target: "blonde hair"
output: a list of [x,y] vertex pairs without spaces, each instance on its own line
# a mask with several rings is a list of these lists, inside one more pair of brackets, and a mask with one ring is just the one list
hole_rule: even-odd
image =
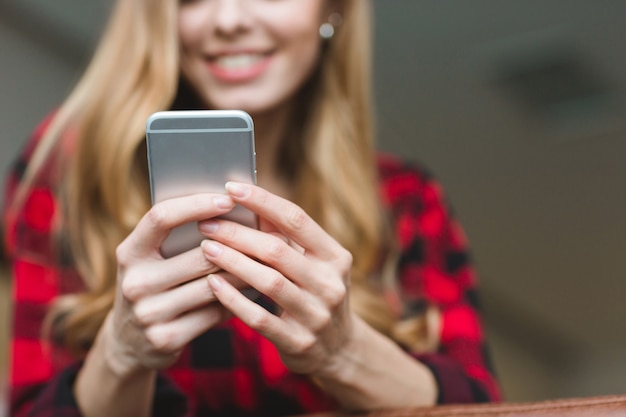
[[[155,111],[171,108],[176,96],[180,76],[176,20],[178,2],[170,0],[121,1],[117,4],[97,51],[85,74],[56,115],[34,155],[25,182],[26,188],[49,156],[56,152],[69,161],[61,192],[63,210],[62,227],[68,237],[73,259],[86,287],[86,292],[60,297],[49,314],[53,333],[67,346],[78,352],[89,346],[113,303],[116,283],[115,248],[130,232],[149,207],[149,189],[143,144],[145,121]],[[380,293],[392,279],[373,278],[386,261],[393,266],[387,276],[395,275],[395,259],[390,230],[383,219],[377,188],[377,176],[374,152],[370,82],[371,21],[369,1],[345,0],[342,4],[344,18],[333,39],[325,46],[318,70],[300,94],[307,94],[307,100],[299,100],[303,125],[293,127],[301,139],[296,147],[285,143],[282,152],[285,161],[297,159],[301,163],[284,166],[292,171],[294,199],[354,256],[351,296],[352,309],[378,330],[393,336],[394,315]]]

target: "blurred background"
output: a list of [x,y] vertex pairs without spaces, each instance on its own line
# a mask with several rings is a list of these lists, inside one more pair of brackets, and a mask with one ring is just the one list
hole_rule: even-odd
[[[480,274],[483,307],[494,363],[508,401],[626,393],[626,302],[626,134],[626,2],[619,0],[375,0],[375,78],[379,147],[425,165],[439,178],[472,243],[474,259]],[[0,0],[0,170],[4,171],[36,123],[63,100],[89,58],[108,13],[110,0]],[[10,282],[6,274],[0,277],[0,372],[5,375]]]

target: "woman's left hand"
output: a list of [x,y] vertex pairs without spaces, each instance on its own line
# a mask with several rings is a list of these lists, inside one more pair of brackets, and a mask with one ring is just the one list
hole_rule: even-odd
[[353,328],[353,321],[348,304],[348,292],[352,262],[352,255],[329,235],[298,206],[259,187],[240,183],[228,183],[226,189],[235,202],[258,214],[262,226],[260,231],[229,221],[216,219],[200,222],[200,231],[211,240],[204,241],[202,247],[208,260],[251,286],[274,301],[282,311],[276,316],[247,298],[224,279],[223,274],[212,274],[210,284],[215,295],[224,306],[249,326],[270,340],[278,350],[285,365],[293,372],[319,376],[324,376],[332,373],[350,340]]

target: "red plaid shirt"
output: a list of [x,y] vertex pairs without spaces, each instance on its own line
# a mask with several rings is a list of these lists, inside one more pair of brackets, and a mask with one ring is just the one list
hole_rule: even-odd
[[[380,193],[393,222],[401,252],[398,268],[398,283],[407,312],[415,311],[427,304],[438,306],[442,314],[440,345],[437,353],[412,355],[432,370],[439,385],[439,403],[490,401],[499,399],[499,391],[489,363],[477,305],[475,272],[470,262],[464,233],[445,203],[440,185],[418,167],[403,164],[388,155],[379,157]],[[50,244],[53,220],[58,208],[52,176],[42,174],[26,197],[25,204],[18,217],[7,224],[7,243],[14,281],[13,292],[14,307],[11,351],[10,396],[11,416],[74,416],[79,414],[72,392],[73,381],[80,364],[60,347],[41,337],[41,326],[49,303],[59,295],[82,290],[82,284],[77,272],[55,252]],[[244,415],[274,416],[322,411],[334,408],[335,402],[307,378],[289,372],[281,362],[275,347],[236,318],[198,337],[187,347],[175,365],[159,374],[153,410],[157,416]],[[6,189],[5,206],[10,203],[36,145],[46,127],[45,121],[36,131],[10,173]]]

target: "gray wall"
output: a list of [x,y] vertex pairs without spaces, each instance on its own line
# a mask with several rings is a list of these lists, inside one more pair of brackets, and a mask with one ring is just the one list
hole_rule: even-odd
[[[426,164],[440,179],[471,240],[482,285],[482,299],[495,362],[508,400],[525,400],[624,392],[626,334],[625,329],[626,253],[626,164],[626,105],[625,2],[617,0],[444,0],[376,0],[376,83],[380,147]],[[0,4],[0,167],[3,171],[36,122],[62,100],[81,70],[109,6],[105,0],[78,1],[6,0]]]
[[493,342],[495,358],[507,395],[514,400],[624,392],[626,334],[623,321],[626,316],[626,262],[623,254],[626,249],[626,106],[626,56],[624,52],[626,3],[621,1],[553,0],[393,1],[377,1],[378,22],[377,78],[382,146],[424,162],[439,176],[470,237],[483,284],[483,301]]

